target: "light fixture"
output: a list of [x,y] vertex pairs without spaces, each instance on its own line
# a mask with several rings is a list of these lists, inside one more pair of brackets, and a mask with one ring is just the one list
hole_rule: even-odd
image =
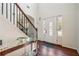
[[29,5],[25,6],[29,9],[30,9],[30,6]]

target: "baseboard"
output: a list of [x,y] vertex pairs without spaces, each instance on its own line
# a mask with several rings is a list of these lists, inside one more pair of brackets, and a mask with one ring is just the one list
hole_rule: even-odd
[[52,45],[63,47],[61,45],[48,42],[39,40],[36,41],[39,43],[43,43],[41,42],[46,43]]
[[79,50],[77,50],[77,51],[79,55]]

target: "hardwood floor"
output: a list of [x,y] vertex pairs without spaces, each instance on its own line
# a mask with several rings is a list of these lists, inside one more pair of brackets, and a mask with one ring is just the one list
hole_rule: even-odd
[[78,56],[79,55],[76,50],[75,50],[68,48],[56,45],[47,43],[45,42],[39,42],[38,55],[39,56]]

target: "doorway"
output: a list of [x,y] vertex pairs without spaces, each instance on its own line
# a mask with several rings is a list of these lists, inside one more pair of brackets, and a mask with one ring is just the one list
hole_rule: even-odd
[[58,42],[57,38],[58,34],[57,29],[57,21],[55,16],[51,16],[53,17],[47,17],[43,19],[42,24],[43,24],[42,28],[43,32],[42,30],[43,34],[43,40],[47,42],[57,44],[57,40]]
[[43,41],[45,41],[50,43],[59,44],[57,45],[62,45],[62,15],[57,15],[59,16],[54,16],[50,17],[42,18],[42,26],[41,24],[42,28],[42,33]]

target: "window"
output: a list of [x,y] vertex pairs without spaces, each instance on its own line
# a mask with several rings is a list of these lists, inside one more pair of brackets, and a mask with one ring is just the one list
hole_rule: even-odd
[[58,36],[61,37],[62,37],[62,19],[63,19],[62,15],[59,15],[57,19],[58,19]]
[[52,27],[53,23],[51,22],[49,22],[49,36],[52,36],[53,35],[52,31],[53,33],[53,28],[52,30],[53,25]]
[[2,15],[3,13],[3,8],[4,4],[2,2]]
[[45,24],[45,20],[43,20],[43,33],[45,34],[46,33]]

